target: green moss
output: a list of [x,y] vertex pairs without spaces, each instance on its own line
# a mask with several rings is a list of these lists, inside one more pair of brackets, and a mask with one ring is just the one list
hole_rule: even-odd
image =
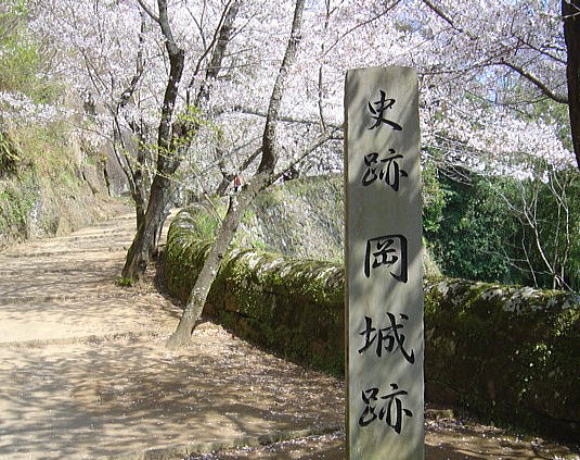
[[28,230],[28,218],[38,199],[38,187],[36,183],[36,178],[34,172],[28,172],[21,175],[18,181],[13,181],[0,183],[0,233],[5,237],[15,238],[27,236]]
[[[519,424],[528,428],[546,430],[551,427],[552,434],[577,433],[578,429],[580,394],[576,359],[570,350],[580,348],[580,313],[577,299],[573,294],[549,291],[535,291],[517,286],[505,286],[454,280],[427,283],[425,305],[426,343],[426,371],[427,389],[432,399],[440,398],[441,388],[453,388],[457,399],[485,418]],[[575,304],[574,308],[563,308],[568,304]]]
[[115,282],[116,285],[122,287],[129,287],[133,286],[133,280],[130,278],[118,277]]
[[[336,291],[343,289],[342,269],[328,262],[283,259],[277,254],[255,249],[236,249],[228,254],[209,295],[206,311],[215,316],[225,325],[244,337],[270,349],[288,358],[335,373],[343,371],[344,354],[343,325],[343,296]],[[172,293],[185,301],[200,269],[213,240],[204,238],[196,219],[204,210],[197,208],[179,213],[169,230],[166,257],[167,286]]]

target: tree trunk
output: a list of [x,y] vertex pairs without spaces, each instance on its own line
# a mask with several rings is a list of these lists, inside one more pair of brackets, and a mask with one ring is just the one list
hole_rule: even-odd
[[[159,16],[155,16],[142,0],[138,0],[140,5],[159,25],[165,40],[165,46],[169,62],[169,74],[166,86],[158,131],[156,173],[150,188],[147,210],[142,223],[138,227],[134,240],[128,252],[125,265],[122,272],[122,277],[128,280],[136,281],[143,275],[156,247],[167,213],[171,191],[171,184],[169,179],[179,167],[181,155],[190,145],[197,127],[195,123],[186,123],[178,119],[174,121],[174,114],[185,63],[185,51],[179,47],[173,35],[168,14],[168,0],[157,0]],[[201,105],[209,96],[209,80],[216,77],[220,70],[226,49],[233,32],[233,22],[239,10],[241,1],[236,0],[226,12],[218,34],[219,39],[211,58],[211,67],[206,74],[206,80],[199,92],[198,101]]]
[[568,100],[572,139],[578,168],[580,169],[580,0],[562,0],[562,12],[564,24],[564,32],[567,48],[567,70]]
[[145,221],[145,215],[146,211],[145,204],[141,199],[140,201],[140,195],[138,196],[133,196],[134,201],[135,203],[136,221],[136,225],[137,231],[144,225]]
[[122,272],[122,278],[137,281],[141,278],[154,251],[156,238],[160,234],[162,225],[165,219],[166,208],[170,197],[170,182],[167,178],[157,175],[154,179],[151,188],[149,203],[142,223],[138,228],[134,239],[128,253],[125,265]]
[[240,222],[249,206],[258,194],[262,190],[269,184],[269,175],[263,174],[255,176],[251,184],[241,191],[239,195],[231,197],[229,206],[225,217],[219,229],[217,237],[197,278],[176,330],[168,340],[167,347],[171,349],[182,347],[190,342],[192,331],[203,310],[208,294],[220,268],[223,259],[235,235]]
[[227,175],[223,175],[222,179],[220,183],[216,189],[216,195],[219,196],[223,196],[225,195],[229,185],[233,181],[235,176],[228,174]]
[[258,170],[248,185],[240,192],[236,203],[236,197],[230,198],[230,205],[218,232],[217,237],[200,272],[192,290],[177,329],[168,340],[167,347],[173,349],[183,346],[190,342],[192,331],[203,310],[210,289],[216,277],[224,256],[236,232],[238,226],[246,210],[259,193],[272,183],[277,160],[277,155],[275,149],[275,122],[278,117],[284,90],[284,85],[289,69],[293,62],[297,52],[305,0],[296,0],[294,15],[290,36],[282,62],[270,97],[268,113],[263,135],[261,148],[262,156]]

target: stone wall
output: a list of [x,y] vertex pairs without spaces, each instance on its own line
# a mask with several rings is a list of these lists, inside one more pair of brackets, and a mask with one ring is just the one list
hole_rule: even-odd
[[[344,311],[343,300],[344,278],[341,267],[335,263],[324,261],[289,259],[281,255],[260,249],[234,248],[227,256],[209,295],[204,313],[215,318],[238,334],[287,358],[337,374],[342,373],[344,368]],[[171,294],[185,302],[203,262],[204,256],[211,243],[206,234],[209,216],[200,207],[192,210],[182,211],[173,221],[169,231],[166,252],[165,279]],[[194,232],[207,237],[197,239]]]
[[[578,296],[556,291],[544,291],[439,278],[425,282],[426,388],[428,400],[450,403],[467,408],[489,419],[507,421],[565,437],[580,436],[580,379],[578,369],[578,351],[580,347],[580,308]],[[209,296],[205,311],[236,333],[285,357],[337,374],[344,372],[344,275],[341,263],[325,261],[291,259],[265,250],[236,247],[228,255]],[[218,221],[201,207],[180,212],[170,228],[166,253],[166,281],[171,294],[185,301],[211,242]]]
[[565,434],[572,438],[580,439],[580,302],[578,295],[557,291],[542,291],[524,287],[497,285],[453,279],[428,280],[425,284],[426,395],[429,400],[443,401],[467,408],[492,420],[506,420],[557,436]]

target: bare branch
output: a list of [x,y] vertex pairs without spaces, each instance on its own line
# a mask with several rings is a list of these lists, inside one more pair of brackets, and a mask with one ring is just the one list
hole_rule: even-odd
[[311,142],[304,150],[301,155],[284,168],[283,170],[276,173],[271,181],[274,182],[284,175],[286,173],[291,170],[294,166],[300,163],[305,159],[313,152],[320,147],[326,142],[334,138],[335,132],[333,131],[328,131],[323,133]]
[[392,5],[387,7],[384,11],[376,15],[368,20],[358,24],[352,27],[341,35],[340,37],[336,39],[334,43],[326,50],[326,54],[327,54],[343,40],[344,38],[358,29],[367,25],[379,19],[384,16],[401,2],[401,0],[396,0]]
[[511,69],[529,81],[538,88],[540,89],[542,93],[548,97],[556,102],[564,104],[568,104],[568,97],[561,95],[555,93],[536,77],[522,68],[517,65],[502,58],[499,63],[499,65],[503,65]]
[[146,4],[143,0],[137,0],[142,9],[152,18],[155,22],[160,23],[160,18],[156,15],[153,12]]
[[[318,120],[302,118],[297,118],[285,116],[278,115],[277,121],[300,124],[309,125],[319,125],[320,121]],[[240,106],[234,106],[233,111],[248,115],[256,116],[258,117],[267,118],[267,113],[252,109]],[[342,125],[335,124],[326,122],[326,126],[330,128],[337,129],[342,129]]]
[[[533,45],[531,42],[520,37],[517,37],[518,41],[519,40],[528,47],[547,57],[548,57],[555,61],[565,65],[566,64],[566,60],[547,51],[543,48]],[[558,49],[558,51],[566,53],[566,49]]]
[[[430,0],[423,0],[423,3],[437,15],[446,22],[454,29],[461,33],[466,33],[465,30],[460,27],[456,26],[455,22],[444,12],[439,8],[433,4]],[[470,34],[467,35],[471,38],[473,37]]]

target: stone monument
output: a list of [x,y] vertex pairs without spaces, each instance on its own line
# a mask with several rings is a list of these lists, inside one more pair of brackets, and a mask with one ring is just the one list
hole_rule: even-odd
[[350,460],[415,460],[424,458],[423,289],[422,205],[419,154],[420,133],[419,128],[417,76],[411,68],[393,67],[349,70],[347,74],[345,101],[345,150],[347,313],[347,441]]

